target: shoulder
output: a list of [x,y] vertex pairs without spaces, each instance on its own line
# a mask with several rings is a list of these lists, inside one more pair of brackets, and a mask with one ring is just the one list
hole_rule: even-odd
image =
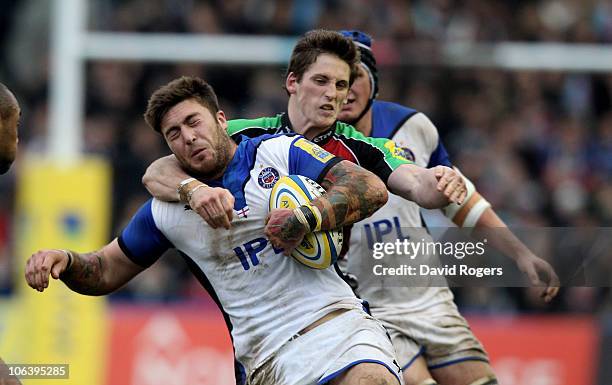
[[395,103],[383,101],[375,100],[372,106],[372,125],[373,127],[372,136],[390,138],[394,136],[397,131],[403,124],[414,116],[419,113],[418,110]]
[[434,140],[432,141],[437,142],[439,136],[437,127],[436,127],[428,116],[421,112],[417,112],[407,120],[399,127],[398,132],[405,131],[412,131],[423,137],[429,139],[426,141]]
[[244,138],[244,145],[249,147],[266,148],[278,146],[283,146],[292,143],[299,138],[304,138],[300,135],[294,134],[265,134],[252,138]]
[[413,108],[396,103],[387,101],[375,100],[372,106],[374,113],[379,113],[392,114],[397,115],[403,117],[407,117],[415,114],[419,112]]
[[235,119],[227,121],[228,125],[227,130],[230,135],[240,134],[241,132],[245,132],[251,129],[266,130],[271,130],[280,127],[281,121],[280,115],[273,117],[263,117],[252,119]]
[[358,130],[353,126],[349,124],[343,122],[337,121],[336,123],[335,132],[336,136],[349,138],[360,139],[366,139],[365,135]]
[[409,119],[399,128],[398,133],[402,131],[410,131],[422,138],[423,140],[432,151],[437,145],[439,141],[439,134],[437,128],[429,118],[423,112],[418,112]]
[[286,154],[291,145],[301,136],[294,134],[265,134],[250,138],[243,136],[237,151],[248,157],[260,154]]

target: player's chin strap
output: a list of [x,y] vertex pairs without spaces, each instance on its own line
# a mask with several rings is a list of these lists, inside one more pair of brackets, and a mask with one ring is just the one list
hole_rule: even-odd
[[468,385],[499,385],[497,379],[494,375],[490,375],[479,379],[475,381]]
[[466,184],[467,189],[467,193],[463,203],[459,205],[454,203],[450,204],[444,208],[445,215],[460,227],[464,227],[471,228],[475,226],[481,216],[487,208],[491,207],[490,203],[477,192],[473,183],[468,179],[455,167],[455,171],[459,173],[463,178]]

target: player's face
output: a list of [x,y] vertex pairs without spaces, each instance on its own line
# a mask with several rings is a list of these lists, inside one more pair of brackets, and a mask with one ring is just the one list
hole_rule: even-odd
[[187,99],[172,107],[164,116],[161,123],[161,132],[170,148],[182,166],[199,175],[211,177],[216,176],[225,169],[231,155],[231,144],[226,132],[227,124],[223,111],[218,111],[214,117],[208,109],[193,99]]
[[366,108],[371,92],[371,85],[369,76],[365,69],[360,64],[358,74],[348,93],[346,104],[343,105],[340,113],[338,119],[345,122],[354,122]]
[[348,92],[349,87],[350,69],[349,65],[338,57],[330,54],[320,54],[316,60],[304,73],[299,83],[295,74],[290,73],[286,82],[286,87],[289,93],[295,97],[299,111],[309,126],[323,130],[329,128],[335,121]]

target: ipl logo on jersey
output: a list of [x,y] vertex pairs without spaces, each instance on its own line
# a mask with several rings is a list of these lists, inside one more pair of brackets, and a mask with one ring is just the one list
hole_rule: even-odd
[[259,173],[258,180],[259,185],[267,189],[271,189],[279,178],[279,174],[277,170],[271,167],[266,167]]

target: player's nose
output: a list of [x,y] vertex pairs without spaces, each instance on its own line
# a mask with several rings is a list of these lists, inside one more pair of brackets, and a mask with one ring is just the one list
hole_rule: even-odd
[[190,127],[183,127],[183,135],[187,144],[191,144],[194,143],[197,138],[195,130]]
[[331,84],[327,86],[325,90],[325,95],[330,101],[336,99],[337,97],[337,90],[334,84]]

